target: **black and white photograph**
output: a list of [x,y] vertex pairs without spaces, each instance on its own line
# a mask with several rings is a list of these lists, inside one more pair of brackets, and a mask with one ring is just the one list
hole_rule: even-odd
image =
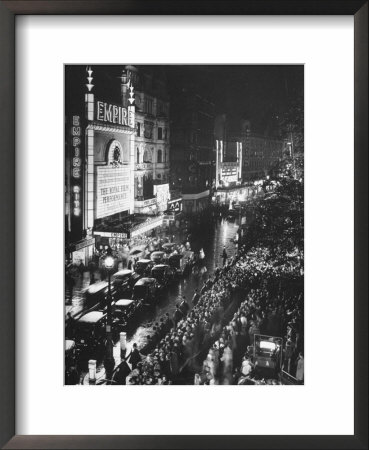
[[64,384],[72,385],[304,385],[304,65],[140,65],[124,63],[120,65],[78,64],[64,65],[64,136],[65,140],[64,191],[64,345]]

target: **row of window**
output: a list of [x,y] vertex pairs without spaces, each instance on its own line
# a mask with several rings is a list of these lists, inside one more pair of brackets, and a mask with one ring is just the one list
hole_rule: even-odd
[[[142,132],[143,128],[142,123],[138,122],[136,122],[136,135],[137,137],[141,137],[143,135],[146,139],[153,139],[154,137],[154,124],[151,122],[145,121],[144,133],[142,134]],[[157,134],[156,138],[159,140],[167,140],[167,128],[159,127],[157,129]]]
[[161,149],[157,149],[155,161],[153,161],[153,157],[155,152],[153,148],[151,149],[146,148],[144,151],[140,150],[138,146],[136,149],[136,163],[154,163],[152,162],[161,163],[165,163],[167,159],[166,154],[166,152]]

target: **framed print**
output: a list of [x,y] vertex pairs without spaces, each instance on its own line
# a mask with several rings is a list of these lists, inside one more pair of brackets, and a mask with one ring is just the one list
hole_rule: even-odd
[[113,2],[1,1],[1,78],[2,226],[1,377],[1,444],[6,448],[284,448],[367,448],[367,5],[364,1],[320,2],[175,2]]

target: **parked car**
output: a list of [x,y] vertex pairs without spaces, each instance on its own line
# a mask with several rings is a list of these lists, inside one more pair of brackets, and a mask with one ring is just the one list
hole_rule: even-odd
[[173,281],[174,277],[174,272],[172,268],[168,265],[166,264],[157,264],[152,268],[151,272],[151,276],[156,279],[159,284],[163,287],[165,287]]
[[[84,290],[84,297],[85,301],[84,308],[89,309],[96,307],[104,306],[106,301],[106,297],[108,292],[108,281],[100,281],[90,285],[89,287]],[[115,288],[116,287],[112,286],[112,295],[114,298],[115,292]]]
[[94,339],[99,339],[105,336],[106,313],[102,311],[91,311],[81,316],[76,322],[75,325],[75,339],[76,345],[82,344],[87,345],[89,340]]
[[137,281],[133,289],[132,300],[141,300],[147,304],[151,304],[157,301],[157,299],[159,292],[159,287],[157,282],[155,278],[148,277],[144,277]]
[[231,210],[229,210],[227,215],[226,218],[227,221],[234,222],[238,216],[239,214],[239,212],[233,209]]
[[181,276],[183,275],[185,270],[186,264],[185,260],[182,254],[178,254],[174,253],[169,256],[168,261],[169,266],[174,270],[176,275]]
[[151,261],[152,261],[156,264],[164,263],[166,261],[167,257],[166,253],[163,251],[155,251],[150,255]]
[[141,276],[132,270],[124,269],[117,272],[112,275],[112,284],[115,288],[118,296],[126,294],[130,295],[133,287],[140,277]]
[[154,262],[150,259],[139,259],[135,264],[134,268],[136,273],[141,276],[149,276],[151,272],[152,267],[154,266]]

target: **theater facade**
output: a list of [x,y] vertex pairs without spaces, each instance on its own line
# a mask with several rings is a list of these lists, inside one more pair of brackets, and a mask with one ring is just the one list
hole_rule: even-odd
[[65,239],[66,257],[71,259],[75,264],[87,263],[92,256],[99,241],[104,237],[114,234],[129,238],[129,227],[125,228],[124,222],[134,211],[134,159],[135,119],[134,88],[123,72],[121,82],[121,98],[115,103],[94,96],[93,71],[89,66],[86,71],[87,79],[84,101],[84,109],[66,117],[66,162],[65,185],[66,204],[65,213]]

